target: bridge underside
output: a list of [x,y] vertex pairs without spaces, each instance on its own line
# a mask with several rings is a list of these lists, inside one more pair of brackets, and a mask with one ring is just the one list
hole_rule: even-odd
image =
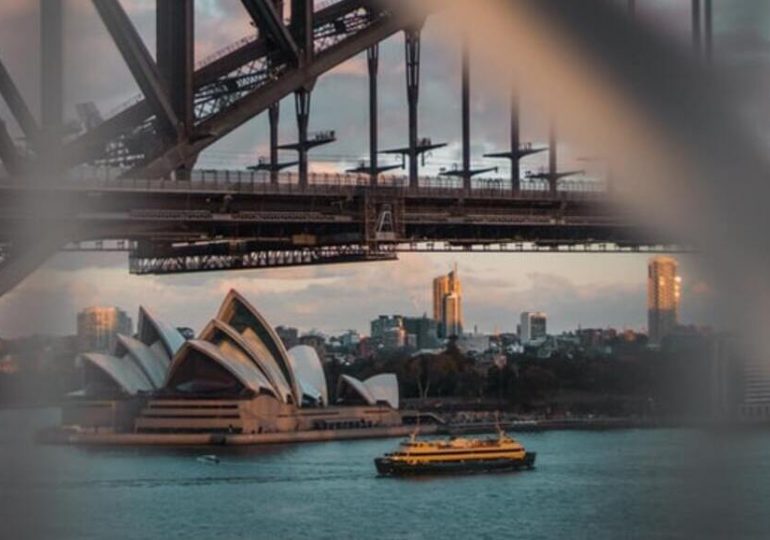
[[315,183],[307,186],[250,179],[189,183],[124,179],[88,184],[82,182],[37,192],[28,188],[9,185],[0,186],[0,242],[13,246],[14,238],[2,234],[10,230],[69,231],[66,243],[84,242],[102,246],[119,241],[122,250],[130,251],[130,271],[137,274],[157,274],[392,260],[403,251],[524,252],[632,252],[642,250],[668,251],[674,248],[630,225],[630,220],[607,203],[603,193],[585,192],[508,191],[496,189],[464,189],[430,186],[411,188],[400,185],[370,187],[366,178],[345,185]]

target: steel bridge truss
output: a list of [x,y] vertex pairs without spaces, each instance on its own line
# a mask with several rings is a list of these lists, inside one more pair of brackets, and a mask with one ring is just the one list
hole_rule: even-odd
[[410,20],[387,10],[374,0],[339,0],[328,2],[315,12],[312,0],[291,0],[291,18],[288,27],[275,18],[284,4],[279,0],[243,0],[244,13],[254,17],[255,33],[203,62],[193,70],[191,60],[195,34],[190,30],[192,11],[185,8],[193,0],[180,0],[176,9],[169,6],[178,2],[162,2],[158,10],[158,64],[153,62],[117,0],[92,0],[144,93],[141,97],[132,100],[111,118],[67,144],[64,151],[73,165],[83,162],[133,167],[130,174],[145,177],[167,177],[176,172],[191,169],[200,152],[292,92],[310,91],[319,76],[407,26]]
[[[402,244],[382,244],[373,249],[364,245],[352,245],[329,247],[310,247],[288,250],[273,250],[269,249],[240,252],[240,247],[217,244],[209,246],[180,246],[153,253],[146,253],[140,248],[134,248],[129,254],[129,268],[133,275],[162,275],[304,266],[312,265],[396,261],[399,253],[418,253],[507,254],[617,254],[676,253],[689,252],[689,248],[673,245],[658,245],[654,246],[613,244],[529,243],[476,244],[460,245],[443,242],[425,242]],[[187,250],[194,254],[183,254]],[[80,248],[89,250],[88,245]]]
[[[142,93],[104,121],[93,103],[77,107],[85,128],[74,135],[63,129],[63,30],[61,1],[41,0],[41,114],[37,120],[0,59],[0,94],[24,135],[25,147],[16,144],[0,118],[0,158],[7,174],[0,178],[0,295],[14,286],[49,256],[75,240],[91,240],[94,251],[129,251],[131,271],[138,274],[188,272],[392,260],[401,252],[558,253],[615,253],[677,251],[675,246],[655,244],[667,239],[639,232],[627,217],[608,212],[606,192],[572,190],[571,173],[559,172],[555,128],[551,129],[550,147],[538,148],[521,141],[518,95],[511,94],[510,148],[484,157],[511,161],[511,182],[476,178],[491,169],[471,167],[470,77],[468,42],[463,45],[462,91],[463,165],[435,184],[419,176],[420,162],[428,151],[445,146],[419,133],[421,38],[424,17],[402,12],[379,0],[329,0],[318,6],[310,0],[265,0],[241,0],[244,15],[256,28],[250,35],[195,65],[194,0],[157,0],[157,49],[152,56],[118,0],[91,0]],[[313,87],[319,77],[360,53],[366,53],[369,78],[369,160],[336,185],[326,185],[308,170],[308,152],[317,145],[335,141],[335,132],[311,139],[307,133]],[[382,151],[378,144],[378,95],[379,43],[403,31],[408,115],[408,147]],[[201,152],[259,114],[270,110],[270,161],[247,171],[208,172],[193,169]],[[279,144],[279,102],[294,93],[299,143]],[[521,159],[549,150],[549,170],[521,181]],[[400,155],[408,178],[396,179],[381,175],[394,167],[378,163],[379,154]],[[278,150],[297,151],[298,161],[278,162]],[[84,171],[107,170],[108,177],[75,178]],[[280,174],[281,169],[298,164],[298,179]],[[57,178],[41,191],[33,178]],[[710,17],[706,18],[706,50],[710,50]],[[83,250],[87,244],[69,244],[66,250]]]
[[[257,269],[294,267],[324,264],[338,264],[393,261],[398,259],[395,253],[384,251],[371,251],[365,247],[356,245],[346,246],[313,247],[289,249],[269,249],[239,253],[228,253],[229,249],[215,244],[207,247],[197,246],[193,249],[183,247],[175,248],[165,248],[166,255],[150,252],[146,253],[140,248],[129,253],[129,270],[134,275],[159,275]],[[183,254],[189,250],[194,254]],[[178,250],[181,254],[172,254]]]

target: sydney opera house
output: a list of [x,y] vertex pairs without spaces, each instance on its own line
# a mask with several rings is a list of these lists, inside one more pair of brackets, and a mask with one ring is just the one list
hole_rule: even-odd
[[79,361],[83,370],[83,388],[70,396],[63,408],[62,427],[71,432],[157,435],[227,434],[257,437],[263,434],[393,427],[401,425],[398,383],[394,375],[384,373],[363,382],[345,375],[340,378],[337,390],[339,403],[331,404],[322,362],[313,348],[302,346],[286,349],[274,330],[251,304],[236,291],[230,291],[215,318],[207,325],[196,339],[186,340],[176,328],[163,322],[146,309],[140,308],[137,334],[133,337],[120,334],[112,354],[87,353],[80,356]]

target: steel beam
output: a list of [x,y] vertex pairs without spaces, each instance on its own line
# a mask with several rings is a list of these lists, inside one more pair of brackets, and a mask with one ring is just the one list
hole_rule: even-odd
[[309,169],[308,158],[308,130],[312,93],[309,89],[302,87],[295,94],[296,117],[298,132],[298,139],[299,183],[302,186],[307,186]]
[[691,14],[692,20],[691,24],[692,26],[692,35],[693,49],[697,58],[700,59],[702,54],[702,39],[701,4],[701,0],[692,0]]
[[712,0],[704,0],[704,57],[707,64],[713,64],[713,9]]
[[8,173],[12,175],[17,175],[20,171],[20,157],[17,149],[7,129],[5,122],[0,119],[0,157]]
[[378,136],[379,132],[378,117],[378,82],[379,60],[379,43],[367,49],[367,58],[369,81],[369,101],[370,155],[371,185],[376,186],[378,181],[379,169],[378,155],[379,151]]
[[466,191],[470,191],[471,187],[471,129],[470,106],[470,49],[467,35],[463,40],[462,49],[462,65],[461,69],[462,99],[462,158],[463,180],[463,186]]
[[[194,0],[178,0],[170,2],[166,0],[156,0],[157,67],[158,72],[171,106],[180,124],[181,135],[187,139],[192,135],[195,123],[194,110]],[[175,171],[176,180],[189,179],[195,160],[192,156],[188,161]]]
[[63,2],[59,0],[40,0],[41,70],[41,125],[46,138],[46,143],[59,146],[63,133],[63,17]]
[[554,121],[552,121],[549,127],[549,163],[548,176],[549,190],[552,194],[556,194],[558,185],[558,143],[557,139],[556,126]]
[[406,82],[407,86],[408,111],[409,175],[409,186],[415,188],[419,186],[418,139],[418,113],[420,82],[421,42],[421,27],[406,29],[405,34]]
[[272,184],[278,184],[279,176],[279,137],[280,115],[280,102],[275,102],[269,109],[270,146],[270,178]]
[[302,52],[302,61],[306,63],[311,62],[314,56],[314,0],[292,0],[291,5],[291,18],[290,23],[291,29],[291,33]]
[[140,252],[129,256],[129,266],[131,274],[144,275],[153,275],[191,273],[234,270],[252,270],[256,269],[354,263],[396,261],[398,256],[392,252],[372,251],[362,246],[335,246],[311,248],[299,248],[280,250],[266,250],[241,253],[209,253],[205,246],[200,246],[201,254],[177,255],[170,254],[153,257],[143,257]]
[[161,78],[158,68],[131,21],[117,0],[92,0],[103,22],[111,35],[123,58],[149,104],[159,123],[159,128],[168,138],[177,139],[180,122]]
[[[257,59],[264,56],[270,52],[269,45],[264,37],[260,36],[256,41],[249,42],[229,53],[199,68],[196,72],[196,86],[202,86],[214,82],[218,79]],[[369,0],[343,0],[334,3],[316,12],[313,21],[316,26],[321,26],[329,24],[364,5]],[[279,13],[284,10],[276,8]]]
[[269,83],[243,98],[239,102],[209,118],[197,127],[200,132],[208,134],[208,137],[195,139],[186,150],[183,143],[170,146],[148,163],[132,172],[133,176],[140,175],[153,178],[161,177],[168,173],[168,167],[175,167],[184,151],[198,153],[267,109],[273,104],[301,88],[310,84],[325,73],[370,47],[388,38],[413,23],[413,19],[407,15],[392,15],[374,23],[368,28],[349,38],[345,39],[316,56],[309,65],[287,70],[280,79]]
[[521,144],[520,131],[519,97],[516,91],[512,89],[511,94],[510,140],[511,146],[511,189],[515,191],[520,190],[521,177],[520,148]]
[[38,125],[24,99],[2,61],[0,61],[0,93],[8,106],[9,109],[31,146],[35,147],[40,133]]
[[156,0],[157,70],[177,118],[182,122],[186,135],[190,134],[194,125],[193,101],[194,97],[193,77],[194,73],[194,0]]
[[245,8],[261,33],[267,37],[268,41],[278,47],[287,58],[293,62],[298,62],[300,53],[299,48],[291,34],[284,24],[282,18],[282,9],[279,11],[276,5],[270,0],[241,0]]
[[72,166],[99,158],[104,154],[105,147],[109,141],[113,140],[134,126],[139,125],[153,114],[147,101],[143,100],[121,112],[82,135],[72,142],[64,146],[64,159],[66,165]]
[[[270,105],[269,112],[270,148],[270,155],[269,159],[270,163],[270,180],[272,184],[277,185],[279,180],[280,165],[279,158],[280,116],[280,100]],[[283,28],[284,0],[272,0],[272,4],[277,14]]]
[[[153,114],[149,105],[145,99],[113,117],[106,120],[95,129],[86,133],[67,145],[64,153],[67,158],[67,164],[73,165],[101,157],[101,150],[107,142],[148,119]],[[215,59],[196,70],[194,76],[195,89],[214,83],[218,79],[268,54],[269,48],[266,39],[260,37],[254,41],[248,41],[219,58]],[[315,13],[314,24],[318,27],[330,24],[346,15],[368,5],[371,0],[342,0],[331,4]],[[198,140],[193,149],[199,151],[214,142],[210,139],[202,144]],[[170,159],[175,162],[182,146],[169,150]],[[384,35],[382,40],[404,27],[400,27]],[[400,16],[402,26],[406,24],[406,17]],[[291,93],[290,91],[274,99],[281,99]],[[383,25],[374,23],[378,31],[382,29]],[[394,20],[398,17],[390,15],[389,20]]]

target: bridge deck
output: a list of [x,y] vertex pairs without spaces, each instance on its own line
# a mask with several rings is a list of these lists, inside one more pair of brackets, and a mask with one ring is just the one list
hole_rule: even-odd
[[190,181],[120,177],[115,173],[106,172],[90,175],[69,175],[45,185],[0,179],[0,190],[106,191],[127,192],[147,191],[152,192],[203,194],[228,194],[293,195],[301,196],[316,195],[381,194],[394,195],[407,198],[486,198],[533,201],[595,200],[602,201],[608,199],[604,183],[590,180],[577,180],[563,181],[556,193],[551,193],[547,182],[523,180],[518,189],[511,189],[510,182],[498,178],[474,179],[470,190],[464,190],[461,178],[427,177],[421,179],[418,187],[410,187],[407,178],[402,176],[382,176],[374,186],[369,175],[311,173],[308,185],[301,185],[295,173],[280,173],[277,182],[271,182],[270,174],[259,171],[225,170],[195,171]]

